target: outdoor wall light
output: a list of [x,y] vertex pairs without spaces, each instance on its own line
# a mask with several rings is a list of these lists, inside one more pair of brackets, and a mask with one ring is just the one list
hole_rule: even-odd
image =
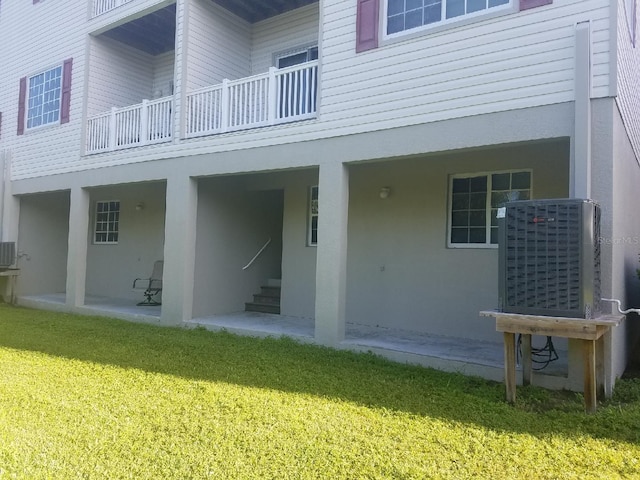
[[380,189],[379,196],[381,199],[385,199],[388,198],[391,192],[391,191],[390,187],[383,187]]
[[145,208],[145,204],[142,202],[138,202],[135,207],[136,211],[140,211],[144,209]]

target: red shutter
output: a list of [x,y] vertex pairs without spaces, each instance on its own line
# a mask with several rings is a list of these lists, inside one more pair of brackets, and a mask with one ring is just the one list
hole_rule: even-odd
[[28,78],[24,77],[20,79],[19,93],[18,116],[17,135],[21,135],[24,133],[25,121],[25,107],[26,97],[27,83],[27,79]]
[[541,6],[550,4],[554,1],[552,0],[520,0],[520,11]]
[[41,0],[33,0],[33,4],[35,4],[39,2]]
[[71,85],[72,69],[72,58],[64,61],[63,68],[62,82],[61,99],[60,124],[68,123],[70,116]]
[[380,0],[358,0],[357,8],[356,41],[356,53],[376,48],[378,47],[379,4]]

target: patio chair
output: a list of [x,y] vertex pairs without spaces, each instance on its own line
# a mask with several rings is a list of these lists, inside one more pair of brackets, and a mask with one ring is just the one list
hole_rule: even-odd
[[154,262],[152,273],[149,278],[136,278],[133,283],[133,289],[146,289],[143,293],[145,300],[136,304],[139,306],[150,306],[161,305],[161,302],[157,300],[157,296],[162,292],[163,261],[159,260]]

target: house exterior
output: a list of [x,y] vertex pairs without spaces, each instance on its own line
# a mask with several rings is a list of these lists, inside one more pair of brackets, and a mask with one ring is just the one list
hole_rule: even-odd
[[[0,44],[4,52],[0,80],[1,239],[18,243],[16,298],[18,304],[85,312],[91,296],[137,302],[142,295],[130,287],[134,279],[148,276],[155,260],[164,260],[162,306],[157,316],[140,314],[136,319],[178,326],[240,311],[267,279],[280,279],[281,316],[312,321],[311,342],[342,348],[350,325],[477,342],[501,342],[501,335],[477,312],[498,307],[495,208],[507,198],[588,198],[602,207],[602,293],[633,307],[640,301],[635,273],[640,249],[640,212],[634,196],[640,183],[640,54],[637,44],[635,0],[284,0],[276,2],[261,0],[36,0],[0,4]],[[606,336],[603,359],[608,389],[622,372],[637,336],[630,319]],[[568,341],[569,372],[559,387],[581,387],[579,348]],[[397,359],[456,369],[427,357],[372,349]],[[479,368],[466,371],[500,379],[500,368]],[[40,301],[53,293],[63,299],[57,303]]]

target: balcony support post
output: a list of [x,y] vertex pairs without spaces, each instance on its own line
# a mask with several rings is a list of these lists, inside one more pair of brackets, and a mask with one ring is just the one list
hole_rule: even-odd
[[225,78],[222,82],[221,115],[220,126],[221,132],[226,132],[229,126],[230,112],[230,97],[229,80]]
[[116,108],[112,106],[109,121],[109,135],[108,150],[114,150],[116,147]]
[[140,137],[139,142],[142,146],[148,143],[149,110],[148,100],[143,98],[140,113],[140,131],[139,133]]
[[268,118],[267,122],[269,126],[275,124],[276,119],[277,91],[277,85],[276,68],[272,66],[269,68],[268,87]]

